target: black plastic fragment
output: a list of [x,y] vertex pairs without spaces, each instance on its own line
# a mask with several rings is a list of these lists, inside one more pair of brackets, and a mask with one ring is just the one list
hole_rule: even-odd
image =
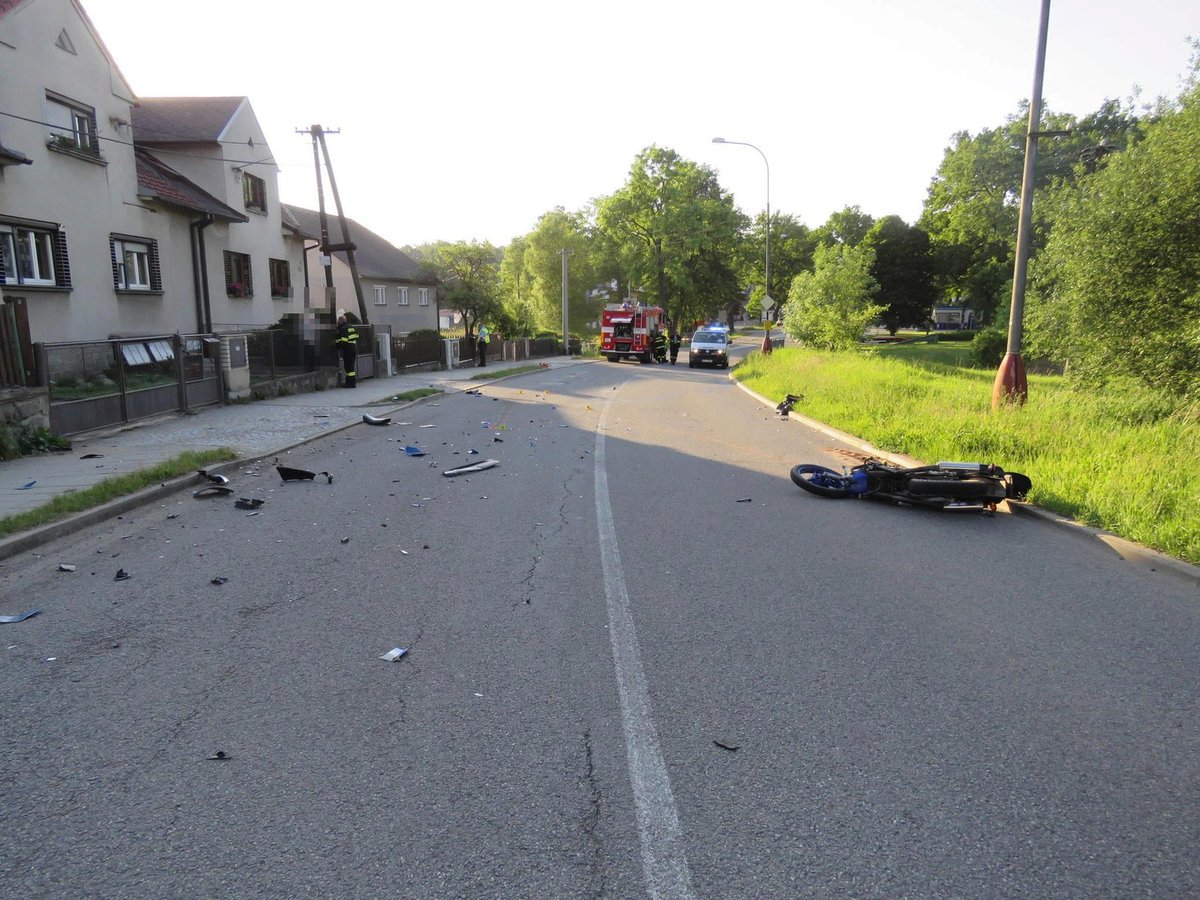
[[197,490],[193,492],[193,497],[197,499],[203,499],[208,497],[221,496],[227,496],[233,494],[233,489],[226,486],[213,484]]
[[362,421],[366,424],[377,426],[385,426],[391,424],[391,417],[375,417],[365,413],[363,413]]
[[123,568],[120,568],[114,577],[114,581],[121,581],[130,579],[133,575]]
[[291,481],[314,480],[318,474],[326,477],[328,485],[332,483],[333,477],[329,472],[314,473],[310,471],[277,465],[276,468],[283,481]]
[[249,510],[257,509],[263,505],[264,500],[257,498],[240,498],[235,502],[235,506],[240,509]]
[[225,485],[229,483],[229,478],[223,475],[215,473],[210,473],[205,470],[198,470],[197,474],[214,484]]

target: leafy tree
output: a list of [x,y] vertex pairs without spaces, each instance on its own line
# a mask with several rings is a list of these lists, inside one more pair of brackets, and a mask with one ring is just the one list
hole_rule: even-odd
[[[771,261],[771,296],[776,304],[781,306],[786,300],[786,288],[801,271],[812,271],[813,253],[818,241],[817,233],[809,229],[793,216],[774,212],[771,217],[770,241]],[[759,215],[749,230],[744,233],[735,253],[735,267],[742,284],[751,286],[746,308],[749,315],[758,316],[762,314],[764,299],[765,238],[765,215]]]
[[504,314],[499,299],[499,272],[501,253],[490,242],[454,242],[436,242],[413,251],[423,263],[433,270],[444,287],[441,304],[443,308],[458,311],[463,315],[467,338],[472,337],[477,326],[482,320],[495,321]]
[[907,225],[899,216],[888,216],[875,223],[863,240],[862,245],[874,251],[875,259],[870,272],[880,287],[874,300],[884,307],[882,321],[893,336],[901,326],[924,323],[930,316],[937,294],[934,277],[933,259],[928,235],[919,227]]
[[529,296],[528,276],[525,267],[524,258],[527,241],[526,237],[518,237],[513,239],[504,251],[499,270],[499,298],[505,316],[510,322],[508,332],[515,336],[530,337],[536,329],[536,322]]
[[1098,381],[1115,374],[1130,374],[1161,390],[1200,399],[1200,85],[1194,81],[1177,106],[1144,126],[1144,140],[1123,151],[1105,155],[1105,165],[1061,195],[1053,216],[1053,228],[1044,252],[1031,268],[1033,286],[1028,317],[1030,346],[1033,351],[1069,361],[1073,374]]
[[726,307],[737,282],[733,277],[732,256],[744,218],[734,208],[731,196],[722,190],[712,169],[681,158],[674,150],[652,146],[637,155],[626,182],[617,192],[597,202],[597,220],[600,230],[618,247],[625,276],[635,284],[653,285],[654,297],[674,323],[708,316]]
[[854,247],[861,243],[874,224],[874,219],[856,206],[846,206],[843,210],[832,213],[825,224],[816,230],[816,238],[818,242],[827,246],[841,244]]
[[872,303],[872,298],[879,288],[870,273],[875,253],[868,247],[836,244],[831,246],[820,245],[816,250],[814,272],[802,273],[793,280],[782,324],[785,331],[795,339],[810,347],[826,350],[848,349],[858,343],[866,326],[882,312],[884,307]]

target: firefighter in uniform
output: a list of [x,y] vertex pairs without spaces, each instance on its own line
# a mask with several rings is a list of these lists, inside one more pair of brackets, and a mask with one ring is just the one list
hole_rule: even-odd
[[662,363],[666,362],[667,356],[667,339],[665,334],[660,330],[656,329],[653,338],[653,349],[655,362]]
[[354,326],[349,324],[345,315],[338,316],[335,342],[340,354],[345,374],[344,387],[351,388],[356,388],[356,366],[358,334]]

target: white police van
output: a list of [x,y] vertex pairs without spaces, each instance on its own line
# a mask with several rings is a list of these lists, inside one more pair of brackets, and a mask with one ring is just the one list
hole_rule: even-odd
[[729,347],[733,341],[727,326],[715,323],[711,323],[698,328],[691,338],[689,353],[689,369],[704,364],[710,364],[716,367],[729,368]]

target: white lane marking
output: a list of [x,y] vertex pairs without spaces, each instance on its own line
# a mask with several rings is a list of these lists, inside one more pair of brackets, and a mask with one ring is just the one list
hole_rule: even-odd
[[605,461],[605,433],[611,401],[607,400],[597,426],[594,457],[596,510],[610,637],[626,742],[627,756],[638,824],[645,882],[649,896],[656,898],[692,898],[693,894],[681,826],[652,715],[612,514]]

